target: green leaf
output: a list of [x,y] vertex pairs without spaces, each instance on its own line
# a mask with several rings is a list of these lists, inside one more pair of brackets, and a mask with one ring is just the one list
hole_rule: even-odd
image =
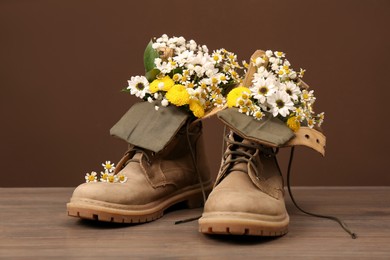
[[145,50],[144,55],[144,61],[145,71],[148,72],[155,68],[155,64],[154,62],[155,58],[158,58],[159,56],[158,52],[154,49],[152,47],[153,41],[152,43],[152,39],[148,44]]
[[160,72],[158,69],[154,68],[153,69],[146,72],[145,76],[149,82],[152,82]]

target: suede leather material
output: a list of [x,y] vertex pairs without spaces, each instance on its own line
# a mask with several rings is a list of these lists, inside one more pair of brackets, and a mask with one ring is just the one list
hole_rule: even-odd
[[[216,184],[205,204],[204,213],[219,212],[225,212],[248,213],[275,216],[285,216],[287,213],[283,197],[284,193],[283,188],[283,180],[274,157],[267,157],[261,152],[255,152],[252,160],[257,167],[258,176],[250,164],[245,162],[236,162],[232,165],[221,170],[217,178]],[[229,145],[227,149],[231,149],[235,150],[244,148],[238,148],[233,145]],[[232,133],[229,138],[234,140]],[[247,139],[242,142],[250,143]],[[227,160],[231,159],[229,155]]]
[[[134,151],[125,154],[123,161],[117,166],[126,165],[118,171],[128,177],[127,183],[105,183],[101,182],[93,183],[86,183],[82,184],[76,188],[73,194],[73,198],[99,201],[117,204],[136,209],[144,205],[172,195],[187,189],[199,186],[199,180],[191,156],[190,151],[186,137],[186,132],[181,130],[175,137],[175,140],[170,143],[161,153],[155,154],[149,151],[135,153]],[[201,175],[203,183],[210,183],[210,174],[203,147],[203,139],[202,137],[201,122],[191,129],[189,128],[191,144],[194,150],[196,157],[197,167]],[[131,161],[125,165],[125,161],[131,158],[140,162]],[[148,155],[150,161],[148,161],[144,153]]]
[[[150,102],[141,102],[133,105],[127,112],[110,130],[110,134],[122,139],[130,144],[158,153],[168,145],[179,130],[185,123],[188,117],[188,114],[175,106],[162,107],[158,102],[148,103]],[[158,110],[154,109],[157,104],[160,108]]]
[[262,120],[257,120],[252,117],[246,115],[241,113],[235,108],[228,108],[217,113],[218,118],[224,122],[228,126],[236,133],[242,137],[249,140],[269,146],[276,147],[280,147],[282,146],[295,136],[293,131],[284,123],[280,120],[274,117],[270,113],[266,113]]

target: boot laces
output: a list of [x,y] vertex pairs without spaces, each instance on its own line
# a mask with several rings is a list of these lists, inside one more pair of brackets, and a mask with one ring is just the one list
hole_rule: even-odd
[[[224,141],[229,144],[240,148],[237,149],[226,149],[226,150],[223,156],[223,162],[220,168],[223,168],[231,164],[236,164],[234,163],[242,162],[246,163],[251,166],[255,173],[257,179],[260,179],[260,176],[258,168],[254,160],[253,160],[256,154],[257,156],[260,152],[264,155],[269,158],[274,157],[278,153],[278,149],[274,150],[263,146],[258,144],[251,143],[247,143],[231,140],[228,135],[224,135]],[[227,158],[231,155],[231,158]]]
[[[251,165],[254,171],[258,180],[260,178],[258,170],[253,160],[255,154],[258,154],[260,150],[266,157],[274,157],[279,152],[278,148],[274,151],[273,149],[267,148],[261,145],[258,145],[251,143],[238,142],[230,139],[228,135],[226,135],[226,127],[225,129],[224,140],[229,144],[234,145],[240,148],[238,149],[233,150],[227,149],[223,156],[224,161],[221,167],[222,168],[232,163],[241,162],[245,162]],[[287,187],[289,195],[295,207],[300,211],[308,215],[315,217],[328,219],[332,220],[336,222],[340,225],[342,229],[350,235],[352,239],[357,239],[357,234],[350,230],[346,223],[340,219],[334,216],[318,214],[306,211],[299,206],[296,201],[292,193],[291,189],[290,180],[292,164],[294,153],[294,146],[291,149],[287,172]],[[227,159],[230,155],[236,155],[235,158]],[[277,166],[280,172],[279,164]],[[241,148],[246,149],[247,150],[239,149]],[[248,152],[252,150],[252,153]],[[224,146],[223,149],[226,149]]]

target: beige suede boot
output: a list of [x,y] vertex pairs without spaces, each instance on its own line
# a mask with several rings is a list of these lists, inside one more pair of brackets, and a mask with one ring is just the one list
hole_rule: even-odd
[[[242,85],[229,93],[227,100],[229,108],[219,112],[218,116],[231,131],[225,139],[227,148],[223,156],[220,170],[214,188],[206,201],[203,214],[199,221],[199,231],[208,234],[221,234],[271,236],[280,236],[288,232],[289,216],[285,208],[283,179],[275,156],[280,147],[304,145],[324,154],[325,136],[320,132],[311,127],[301,126],[297,120],[293,121],[296,127],[290,127],[287,121],[299,117],[298,112],[291,113],[288,117],[277,112],[293,97],[285,98],[277,97],[278,101],[274,105],[270,98],[269,103],[264,102],[268,97],[270,89],[276,89],[275,85],[285,86],[285,89],[280,88],[277,95],[283,96],[293,95],[296,89],[292,90],[285,84],[286,78],[280,79],[282,73],[276,75],[274,69],[289,70],[289,63],[285,62],[285,67],[275,66],[270,67],[268,61],[277,60],[274,55],[283,57],[283,53],[258,50],[254,53],[245,79]],[[308,86],[302,81],[292,74],[289,82],[305,94]],[[294,105],[302,109],[305,104],[295,101]],[[301,96],[299,102],[304,102],[305,97]],[[307,120],[311,120],[308,116]]]
[[[87,219],[123,223],[140,223],[154,220],[162,216],[165,209],[180,202],[186,202],[189,207],[198,207],[203,205],[205,194],[211,190],[210,176],[204,152],[201,122],[190,124],[186,115],[173,107],[166,108],[162,107],[156,112],[153,104],[144,102],[134,105],[124,117],[111,129],[111,133],[132,143],[129,149],[117,165],[115,173],[123,176],[128,180],[124,183],[94,182],[82,184],[76,188],[70,201],[67,205],[68,215]],[[132,142],[132,138],[137,141]]]
[[216,180],[215,187],[206,202],[203,215],[199,222],[200,228],[200,232],[205,233],[270,236],[274,236],[286,234],[289,221],[289,217],[286,210],[284,200],[283,180],[276,159],[274,149],[242,138],[232,132],[226,139],[227,148],[223,158],[221,169]]

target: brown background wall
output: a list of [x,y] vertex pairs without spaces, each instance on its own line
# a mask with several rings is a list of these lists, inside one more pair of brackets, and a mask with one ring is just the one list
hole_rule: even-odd
[[[327,155],[323,158],[306,148],[298,148],[293,173],[293,185],[390,185],[389,158],[389,98],[390,52],[389,27],[390,0],[334,0],[262,1],[258,0],[190,1],[175,0],[163,2],[154,0],[142,1],[60,0],[0,0],[0,124],[1,138],[0,151],[1,169],[0,186],[73,186],[83,181],[85,171],[100,170],[100,164],[105,160],[118,161],[126,148],[126,144],[109,136],[108,130],[137,99],[120,92],[131,75],[143,74],[142,54],[145,46],[151,37],[166,33],[171,36],[182,36],[207,45],[212,49],[223,47],[237,53],[239,58],[247,60],[255,49],[283,50],[295,68],[306,67],[305,81],[311,85],[317,96],[316,111],[326,111],[325,131],[328,138]],[[214,172],[219,168],[222,125],[215,118],[205,122],[206,137],[209,144],[207,152]],[[282,151],[281,158],[285,163],[288,151]]]

